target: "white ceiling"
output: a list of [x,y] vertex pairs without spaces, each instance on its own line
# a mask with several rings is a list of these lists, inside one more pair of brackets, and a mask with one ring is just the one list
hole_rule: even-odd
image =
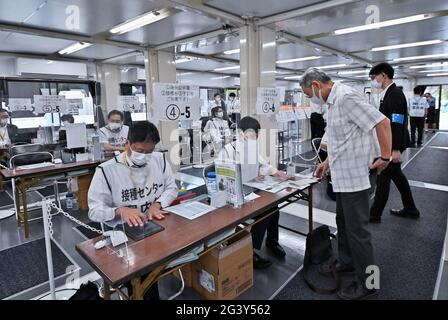
[[[347,64],[359,67],[366,66],[367,62],[360,63],[355,57],[367,60],[372,64],[382,61],[392,61],[396,58],[420,55],[441,54],[448,54],[448,43],[426,46],[377,52],[369,51],[373,47],[439,39],[448,41],[448,16],[379,29],[337,36],[330,34],[336,29],[363,25],[370,14],[365,12],[368,6],[374,5],[378,6],[381,21],[405,17],[416,14],[448,10],[448,0],[360,0],[352,3],[320,11],[277,23],[269,27],[301,37],[308,37],[318,46],[327,46],[329,50],[318,50],[312,45],[277,42],[277,60],[298,58],[317,55],[323,58],[316,60],[282,64],[277,66],[300,71],[312,66]],[[105,34],[114,26],[149,11],[173,6],[172,2],[164,0],[0,0],[0,24],[12,24],[28,27],[89,36]],[[223,24],[209,14],[205,14],[189,10],[178,12],[167,18],[123,35],[108,36],[109,39],[126,43],[153,46],[221,29]],[[218,57],[239,60],[239,54],[223,55],[224,51],[240,48],[236,30],[236,36],[217,36],[207,39],[202,39],[175,48],[180,56],[183,51],[206,56],[210,58],[179,64],[177,68],[202,71],[212,71],[217,68],[236,65],[230,62],[226,63],[214,61],[212,57]],[[237,16],[253,16],[261,18],[323,2],[319,0],[284,0],[280,1],[264,0],[212,0],[203,2],[206,7],[218,9]],[[10,52],[52,55],[75,41],[65,40],[63,34],[58,38],[45,37],[26,33],[4,31],[0,31],[0,52]],[[104,44],[96,44],[74,53],[68,57],[93,60],[102,60],[129,53],[135,50]],[[66,29],[66,7],[75,4],[80,10],[80,28],[76,30]],[[117,64],[144,64],[143,55],[134,55],[112,60]],[[407,66],[400,69],[411,75],[422,75],[416,70],[410,70]],[[238,73],[238,70],[228,70],[221,73]],[[342,57],[349,55],[355,56],[351,58]]]

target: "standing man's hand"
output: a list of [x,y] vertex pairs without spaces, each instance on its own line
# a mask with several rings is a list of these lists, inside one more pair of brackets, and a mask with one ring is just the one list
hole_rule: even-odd
[[392,162],[396,163],[400,163],[401,161],[401,155],[400,151],[395,150],[393,151],[392,152]]
[[380,158],[379,158],[370,166],[369,167],[370,170],[377,170],[377,174],[380,175],[382,171],[384,171],[387,167],[388,166],[390,161],[385,161]]
[[322,179],[327,173],[329,169],[329,158],[327,158],[323,163],[319,164],[317,168],[316,169],[315,176],[320,179]]

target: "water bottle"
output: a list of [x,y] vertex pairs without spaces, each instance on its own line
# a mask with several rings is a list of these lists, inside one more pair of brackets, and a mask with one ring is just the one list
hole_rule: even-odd
[[217,192],[216,174],[215,172],[209,172],[207,175],[207,187],[208,195],[211,197],[213,193]]
[[66,205],[67,209],[73,209],[73,194],[71,193],[67,193],[66,196]]

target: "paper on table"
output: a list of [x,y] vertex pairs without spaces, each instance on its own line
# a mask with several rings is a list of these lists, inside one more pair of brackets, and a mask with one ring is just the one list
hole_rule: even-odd
[[185,203],[182,203],[178,205],[166,208],[163,210],[172,212],[178,215],[188,219],[191,220],[195,219],[216,209],[217,208],[202,203],[197,201],[193,202]]
[[251,201],[256,199],[260,197],[260,196],[252,192],[252,193],[246,196],[245,196],[244,200],[247,201]]
[[265,179],[261,180],[256,180],[244,183],[246,185],[253,188],[265,191],[272,193],[276,193],[288,187],[289,185],[288,181],[276,179],[272,179],[272,177],[265,177]]

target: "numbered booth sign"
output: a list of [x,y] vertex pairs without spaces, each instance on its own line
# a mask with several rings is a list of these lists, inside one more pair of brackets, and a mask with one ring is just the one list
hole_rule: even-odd
[[31,99],[27,98],[12,98],[8,99],[8,107],[9,111],[13,112],[22,111],[28,111],[35,112],[34,107],[31,102]]
[[129,112],[133,113],[138,112],[142,112],[143,108],[138,96],[118,96],[117,101],[117,109],[124,112]]
[[278,88],[274,88],[258,87],[257,90],[257,95],[256,110],[258,115],[269,115],[274,114],[278,112],[280,107],[280,91]]
[[67,102],[65,96],[55,95],[34,95],[34,107],[36,113],[63,113],[63,114],[67,113]]
[[199,86],[193,85],[176,84],[166,83],[155,83],[153,86],[154,96],[153,117],[158,120],[169,120],[173,121],[182,120],[198,120],[200,117],[200,107]]

